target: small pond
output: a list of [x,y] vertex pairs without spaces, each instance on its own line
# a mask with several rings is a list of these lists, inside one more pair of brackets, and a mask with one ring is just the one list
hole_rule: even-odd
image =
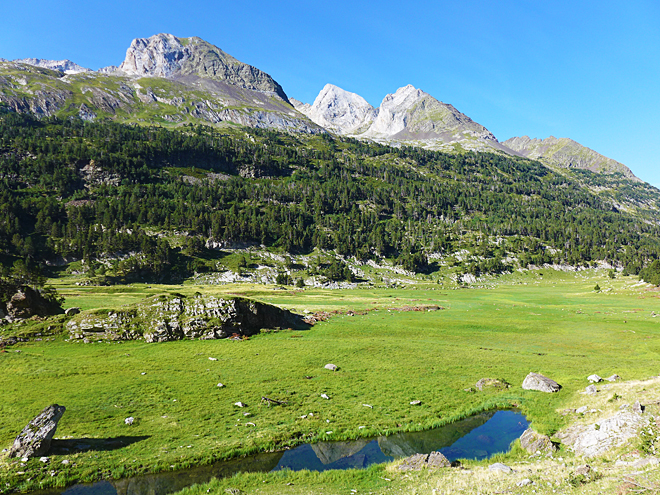
[[508,451],[511,443],[527,429],[528,421],[520,412],[512,410],[502,410],[481,413],[439,428],[417,432],[407,432],[373,438],[336,442],[320,442],[313,444],[305,444],[285,452],[267,453],[190,469],[95,483],[75,485],[65,489],[37,492],[32,495],[164,495],[175,492],[192,485],[207,482],[214,478],[227,477],[239,472],[265,472],[285,469],[319,471],[338,469],[364,468],[370,465],[385,462],[419,453],[441,452],[451,461],[458,459],[485,459],[494,454]]

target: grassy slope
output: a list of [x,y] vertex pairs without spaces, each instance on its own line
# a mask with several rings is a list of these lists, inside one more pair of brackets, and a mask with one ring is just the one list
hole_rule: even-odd
[[[658,293],[639,287],[631,277],[608,282],[604,277],[558,276],[549,271],[543,280],[510,276],[509,283],[490,290],[417,290],[273,291],[256,286],[230,286],[201,289],[209,293],[239,293],[298,310],[377,309],[360,316],[337,315],[305,332],[285,331],[263,334],[248,341],[188,341],[160,344],[139,343],[73,344],[61,341],[21,344],[0,355],[0,370],[4,381],[0,445],[8,449],[14,436],[41,409],[54,401],[68,407],[56,437],[88,438],[149,437],[125,447],[103,452],[94,451],[66,456],[77,464],[62,468],[56,455],[57,476],[43,475],[48,483],[126,475],[134,472],[171,469],[251,451],[271,449],[310,440],[341,439],[433,427],[495,404],[519,403],[537,429],[551,434],[565,421],[557,413],[586,382],[587,374],[618,374],[627,379],[647,377],[658,354],[657,321],[649,315],[657,306]],[[80,295],[67,302],[84,308],[113,307],[167,288],[133,287],[134,292],[114,294],[75,289]],[[24,481],[50,469],[33,460],[23,469],[4,460],[0,466],[0,489],[9,486],[27,487]],[[553,396],[522,390],[519,385],[529,371],[541,372],[559,381],[565,388]],[[502,377],[514,385],[509,391],[494,395],[464,392],[482,377]],[[402,312],[389,309],[436,303],[448,309],[434,312]],[[259,403],[262,396],[289,400],[288,406],[268,407]],[[339,365],[340,371],[333,373],[322,369],[328,361]],[[611,292],[595,294],[592,289],[596,281]],[[138,422],[129,428],[122,420],[133,415]],[[170,287],[182,292],[193,292],[200,287]],[[421,408],[408,406],[412,399],[423,400]],[[235,401],[248,403],[247,410],[233,407]],[[298,416],[314,411],[314,418],[302,420]],[[242,416],[245,410],[254,414],[249,420]],[[327,393],[332,400],[320,399],[320,393]]]

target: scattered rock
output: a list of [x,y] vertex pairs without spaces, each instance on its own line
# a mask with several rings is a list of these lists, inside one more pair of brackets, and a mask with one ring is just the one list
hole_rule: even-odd
[[61,461],[61,464],[67,465],[70,464],[70,460],[66,459],[65,459]]
[[576,413],[580,414],[584,414],[586,411],[587,413],[588,407],[586,406],[582,406],[575,410]]
[[218,361],[218,359],[213,357],[212,357],[207,358],[211,361]]
[[124,423],[127,425],[131,425],[133,424],[135,420],[134,417],[127,417],[126,419],[125,417]]
[[519,487],[528,486],[533,484],[532,480],[528,479],[530,478],[526,478],[517,483],[515,484]]
[[50,457],[40,457],[40,462],[44,463],[48,463],[50,459],[48,458]]
[[241,408],[246,407],[248,406],[246,404],[241,402],[242,401],[237,401],[239,402],[234,403],[234,405]]
[[373,406],[369,404],[361,404],[365,407],[367,407],[373,409]]
[[637,401],[633,404],[632,409],[632,411],[635,413],[639,414],[643,414],[645,407],[642,405],[641,405],[639,401]]
[[247,412],[243,413],[244,418],[245,417],[249,417],[252,416],[252,413],[248,412]]
[[597,387],[594,385],[590,385],[585,388],[585,393],[589,395],[594,395],[598,393]]
[[218,383],[217,386],[219,388],[224,388],[225,386],[224,384],[220,383]]
[[537,433],[533,429],[529,428],[520,436],[520,441],[521,447],[531,453],[542,452],[552,452],[557,449],[548,436]]
[[503,380],[490,378],[481,378],[475,385],[476,389],[482,392],[484,387],[488,388],[492,388],[498,390],[502,390],[506,389],[510,387],[509,383]]
[[611,382],[617,381],[622,379],[621,378],[619,375],[615,374],[614,374],[609,377],[604,379]]
[[329,363],[325,365],[324,368],[331,371],[337,371],[338,369],[338,367],[336,365]]
[[76,307],[72,307],[65,310],[65,315],[69,316],[73,316],[78,314],[81,312],[80,308]]
[[416,454],[404,459],[398,467],[399,471],[418,471],[425,467],[434,468],[450,467],[452,465],[445,456],[440,452],[433,452],[430,454]]
[[513,470],[508,466],[502,463],[495,463],[491,465],[487,468],[491,471],[497,471],[509,474],[513,472]]
[[598,383],[604,380],[599,376],[597,374],[593,374],[589,376],[588,379],[591,383]]
[[560,390],[561,386],[557,382],[542,375],[532,372],[530,372],[525,379],[522,384],[522,388],[526,390],[535,390],[550,393],[556,392]]
[[19,457],[23,458],[36,457],[47,453],[50,448],[52,439],[56,431],[57,426],[66,409],[64,406],[54,404],[47,407],[26,426],[16,438],[9,452],[9,458]]
[[421,405],[421,400],[414,400],[410,402],[410,405],[416,406]]
[[320,398],[327,399],[329,400],[331,398],[326,394],[321,394],[320,396],[322,397]]

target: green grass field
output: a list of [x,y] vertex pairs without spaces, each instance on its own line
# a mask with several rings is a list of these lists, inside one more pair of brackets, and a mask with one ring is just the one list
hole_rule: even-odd
[[[0,448],[9,448],[16,434],[44,407],[54,402],[68,407],[55,438],[110,440],[130,436],[130,445],[55,456],[47,466],[34,459],[23,468],[5,458],[0,461],[0,491],[70,484],[74,481],[124,477],[134,473],[173,470],[248,453],[272,450],[316,440],[338,440],[434,427],[495,406],[519,405],[537,430],[552,434],[566,419],[557,413],[577,391],[588,385],[586,377],[594,372],[604,377],[616,373],[626,379],[641,379],[658,373],[660,322],[651,313],[660,310],[659,293],[631,277],[608,280],[604,273],[572,274],[549,272],[541,277],[536,274],[507,276],[492,288],[443,290],[432,284],[413,289],[275,290],[258,286],[145,286],[59,289],[67,296],[66,307],[115,308],[161,292],[238,294],[298,311],[336,311],[330,319],[306,331],[267,332],[244,341],[184,341],[155,344],[140,342],[82,344],[56,339],[19,344],[0,354],[3,398],[0,404]],[[531,370],[556,379],[564,388],[553,395],[521,390],[520,383]],[[483,377],[503,378],[513,386],[499,393],[465,392]],[[320,481],[332,474],[276,475]],[[385,477],[381,467],[355,476],[366,479]],[[406,307],[436,305],[445,308],[438,311],[405,311]],[[288,403],[282,406],[269,406],[261,402],[262,395]],[[323,369],[326,362],[339,366],[337,373]],[[123,423],[129,415],[137,419],[130,427]],[[421,407],[409,406],[411,400],[422,400]],[[233,406],[238,400],[247,404],[246,409]],[[598,293],[593,290],[596,281],[604,290]],[[65,458],[72,461],[67,467],[59,463]],[[299,418],[313,411],[313,418]]]

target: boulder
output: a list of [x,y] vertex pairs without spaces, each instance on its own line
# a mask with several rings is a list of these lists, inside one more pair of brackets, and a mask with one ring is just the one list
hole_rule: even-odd
[[27,286],[22,286],[17,288],[16,292],[7,304],[7,315],[12,319],[26,319],[35,316],[47,316],[64,313],[62,309],[56,302],[50,301],[45,298],[37,291]]
[[9,458],[40,457],[47,453],[50,448],[52,439],[56,431],[58,423],[67,408],[54,404],[47,407],[26,426],[16,438],[10,450],[9,454]]
[[533,429],[529,428],[520,436],[520,443],[522,448],[533,454],[537,452],[551,452],[557,449],[548,436],[537,433]]
[[637,401],[633,404],[632,408],[632,412],[636,413],[637,414],[643,414],[645,407],[642,405],[641,405],[639,401]]
[[65,315],[69,316],[73,316],[78,314],[81,312],[80,308],[76,307],[72,307],[65,310]]
[[604,379],[611,382],[612,382],[620,380],[621,378],[619,375],[615,374],[614,374],[609,377]]
[[590,385],[585,388],[585,393],[589,395],[594,395],[598,393],[597,387],[594,385]]
[[331,371],[337,371],[338,367],[336,365],[329,363],[325,365],[324,368]]
[[429,454],[415,454],[403,460],[403,462],[397,467],[401,471],[418,471],[425,467],[432,468],[450,467],[451,463],[440,451],[436,451]]
[[560,390],[561,386],[557,382],[542,375],[532,372],[530,372],[525,379],[522,384],[522,388],[526,390],[535,390],[550,393],[556,392]]
[[497,471],[509,474],[513,471],[510,467],[502,463],[495,463],[491,465],[490,464],[488,469],[491,471]]
[[593,374],[589,376],[588,379],[591,383],[598,383],[602,381],[603,379],[599,376],[597,374]]
[[484,388],[492,388],[498,390],[503,390],[509,388],[510,384],[503,380],[491,378],[482,378],[474,385],[479,391],[483,391]]

